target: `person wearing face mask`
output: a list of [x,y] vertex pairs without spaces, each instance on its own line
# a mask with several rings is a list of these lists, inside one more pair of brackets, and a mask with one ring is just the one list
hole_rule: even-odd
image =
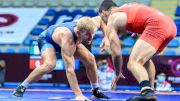
[[166,77],[165,73],[161,73],[157,75],[156,88],[157,91],[171,91],[172,90],[171,85],[167,80],[166,82]]
[[111,90],[111,84],[114,77],[114,70],[111,68],[110,67],[108,61],[105,59],[101,60],[100,59],[97,63],[98,67],[98,76],[99,84],[101,85],[101,89],[104,90]]
[[13,93],[13,95],[19,97],[23,97],[23,95],[26,89],[29,85],[30,84],[34,82],[39,80],[44,74],[51,72],[54,68],[56,64],[56,52],[60,52],[66,67],[66,73],[68,81],[72,89],[75,94],[76,98],[75,99],[77,100],[86,101],[90,100],[85,96],[83,95],[78,85],[78,83],[74,70],[75,68],[74,59],[77,58],[85,64],[86,68],[86,72],[89,79],[91,83],[92,91],[93,96],[97,98],[102,98],[109,99],[109,97],[108,97],[102,93],[99,89],[97,70],[97,68],[94,55],[91,53],[89,51],[82,43],[82,42],[86,44],[90,44],[93,38],[94,34],[94,33],[97,29],[96,25],[92,19],[88,17],[83,17],[76,22],[70,22],[54,25],[51,26],[40,34],[38,41],[38,45],[41,52],[41,55],[44,63],[37,68],[33,70],[30,74],[17,88]]

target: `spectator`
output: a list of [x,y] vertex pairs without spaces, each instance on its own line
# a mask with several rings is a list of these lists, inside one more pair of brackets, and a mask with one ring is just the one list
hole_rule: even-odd
[[101,60],[97,62],[98,68],[98,76],[99,84],[102,86],[100,86],[102,90],[111,90],[111,85],[114,75],[114,70],[110,67],[110,63],[105,59]]
[[157,75],[156,88],[157,91],[171,91],[172,90],[171,85],[167,80],[166,82],[166,77],[165,73],[161,73]]

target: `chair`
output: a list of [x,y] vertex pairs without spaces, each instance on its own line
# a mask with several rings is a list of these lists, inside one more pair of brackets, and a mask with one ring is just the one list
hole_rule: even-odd
[[103,38],[104,36],[102,31],[100,30],[98,30],[95,32],[94,39],[99,38]]
[[13,48],[6,48],[5,51],[5,53],[15,53],[17,51]]
[[130,53],[131,52],[127,49],[124,49],[124,47],[121,51],[122,54],[125,55],[129,55]]
[[175,48],[180,46],[180,43],[178,39],[174,39],[171,41],[170,42],[168,45],[169,48]]
[[96,39],[92,41],[92,45],[95,46],[99,47],[101,43],[102,39],[103,38],[96,38]]
[[52,8],[50,10],[49,8],[45,15],[46,16],[54,16],[56,14],[56,10]]
[[24,54],[30,53],[28,52],[30,51],[26,48],[19,48],[18,52]]
[[50,24],[50,20],[46,18],[42,18],[39,22],[38,25],[49,25]]
[[28,37],[24,40],[23,45],[28,46],[30,45],[31,41],[36,40],[38,40],[32,37]]
[[174,21],[176,25],[176,26],[180,26],[180,19],[175,19]]
[[92,54],[98,55],[99,53],[100,55],[100,50],[98,48],[92,47],[91,50]]
[[84,12],[84,16],[88,16],[93,17],[98,15],[99,14],[92,9],[86,9]]
[[65,9],[61,9],[58,13],[60,15],[70,15],[70,14],[69,10],[64,8]]
[[180,31],[178,31],[176,36],[180,36]]
[[83,13],[81,9],[74,9],[70,14],[70,16],[74,17],[73,18],[77,15],[83,15]]
[[123,45],[126,47],[132,47],[134,45],[135,41],[133,38],[127,38],[123,40]]
[[178,6],[176,7],[175,16],[180,16],[180,6]]
[[40,28],[34,28],[31,32],[32,35],[38,35],[42,32],[43,32],[44,29]]
[[176,51],[172,50],[168,50],[164,51],[163,55],[171,56],[175,56],[176,55]]

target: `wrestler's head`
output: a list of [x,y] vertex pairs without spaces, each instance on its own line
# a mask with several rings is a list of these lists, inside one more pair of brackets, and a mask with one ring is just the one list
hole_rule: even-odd
[[94,34],[94,33],[97,29],[96,25],[95,24],[91,18],[89,17],[81,17],[83,18],[79,19],[76,26],[77,32],[76,31],[79,40],[86,44],[90,44],[93,38]]
[[110,16],[111,10],[113,7],[117,7],[116,3],[115,3],[111,0],[104,0],[101,4],[99,8],[99,14],[104,22],[107,23],[108,18],[109,14]]

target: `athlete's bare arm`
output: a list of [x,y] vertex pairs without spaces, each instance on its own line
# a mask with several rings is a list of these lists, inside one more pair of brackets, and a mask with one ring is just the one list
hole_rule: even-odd
[[102,31],[104,35],[104,37],[100,45],[101,49],[101,51],[105,51],[109,53],[110,53],[109,50],[110,46],[109,41],[106,34],[106,27],[107,27],[105,23],[103,21],[100,16],[95,16],[97,17],[92,17],[93,20],[95,24],[98,29],[100,28]]
[[110,41],[110,47],[112,51],[112,57],[116,72],[117,77],[120,73],[120,67],[122,67],[121,59],[121,55],[120,53],[121,49],[120,42],[118,36],[118,27],[114,19],[115,17],[116,16],[111,16],[108,21],[107,28],[107,32],[106,30],[109,39]]
[[[107,31],[106,31],[110,42],[110,46],[112,53],[112,58],[115,69],[116,77],[113,81],[112,86],[112,88],[115,88],[116,86],[116,84],[119,78],[122,77],[120,78],[125,78],[122,74],[122,64],[123,60],[122,62],[121,46],[120,41],[118,35],[118,30],[122,28],[123,28],[123,24],[122,25],[120,24],[122,19],[120,15],[120,17],[115,14],[113,14],[113,16],[112,14],[108,20],[107,27]],[[125,22],[121,22],[123,23]]]
[[100,16],[94,16],[96,17],[92,17],[92,19],[94,22],[97,28],[100,28],[101,18]]
[[106,30],[107,26],[103,20],[101,18],[100,27],[101,29],[104,34],[105,38],[107,35]]
[[116,75],[119,75],[120,74],[122,69],[119,68],[122,67],[122,60],[121,51],[121,47],[118,35],[118,31],[123,32],[126,30],[126,26],[125,28],[127,20],[127,19],[125,14],[123,13],[115,13],[113,14],[112,14],[108,20],[107,27],[107,32],[106,30],[109,39],[110,41],[110,47],[112,51],[112,57],[115,67],[116,71]]
[[94,16],[96,17],[92,17],[92,21],[93,20],[95,24],[98,29],[100,28],[102,31],[105,37],[106,35],[107,37],[106,32],[106,25],[103,21],[100,16]]
[[65,64],[66,68],[66,74],[70,85],[76,96],[76,97],[78,96],[82,96],[82,93],[78,85],[78,83],[75,72],[74,73],[75,68],[74,59],[74,55],[76,48],[76,46],[73,39],[72,33],[69,31],[65,31],[66,36],[62,38],[65,38],[62,40],[61,47],[61,54]]
[[98,29],[99,28],[100,28],[105,36],[106,36],[106,31],[105,33],[106,29],[106,25],[103,21],[100,16],[95,16],[97,17],[92,17],[92,18],[94,22]]

